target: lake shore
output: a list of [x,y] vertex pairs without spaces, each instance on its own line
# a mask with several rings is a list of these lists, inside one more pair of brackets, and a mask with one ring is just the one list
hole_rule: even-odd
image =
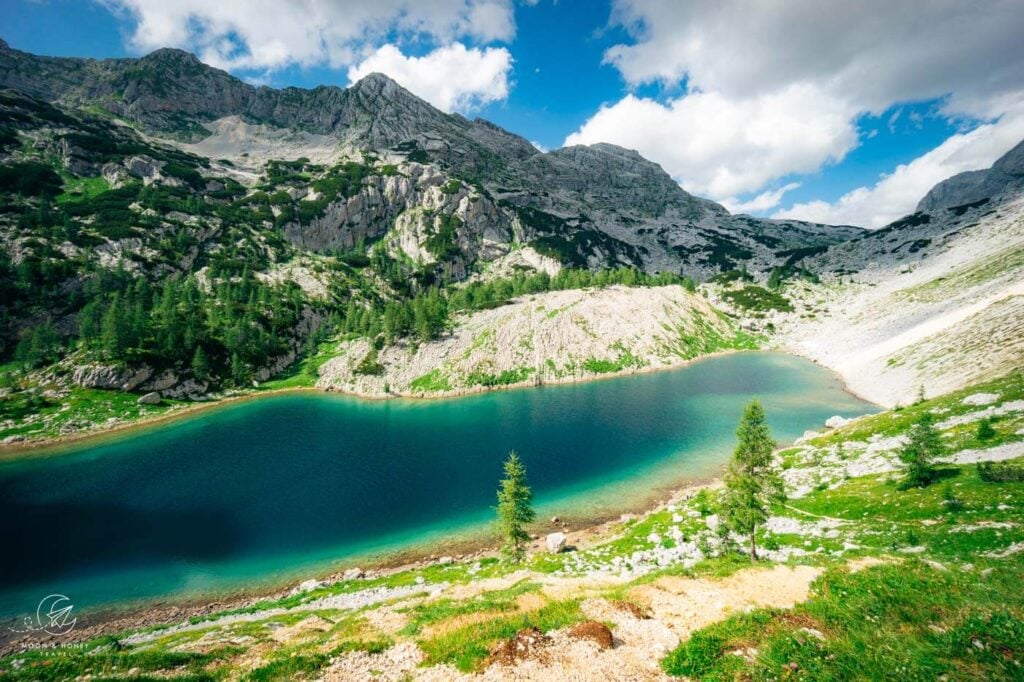
[[[709,359],[726,355],[753,351],[727,349],[666,365],[624,369],[616,372],[581,374],[540,382],[532,380],[497,386],[478,386],[455,389],[441,393],[418,393],[380,395],[353,390],[324,389],[313,386],[264,389],[255,389],[237,394],[211,397],[211,400],[171,406],[162,413],[53,437],[47,437],[0,445],[0,462],[32,457],[56,456],[79,447],[128,436],[233,405],[282,395],[306,393],[345,396],[371,401],[406,400],[427,401],[455,399],[488,393],[584,383],[675,370]],[[773,351],[797,356],[786,348]]]
[[[72,632],[58,637],[50,635],[11,636],[6,626],[0,632],[0,656],[31,648],[71,646],[94,638],[176,624],[253,606],[259,602],[287,597],[302,581],[313,580],[328,583],[342,582],[345,571],[356,566],[364,573],[364,579],[376,579],[436,564],[442,556],[458,561],[470,561],[499,556],[495,539],[488,534],[478,534],[450,542],[435,543],[364,557],[345,561],[329,571],[310,571],[301,577],[200,596],[147,600],[82,610],[78,624]],[[564,518],[537,521],[531,531],[537,537],[531,542],[530,553],[543,554],[545,533],[565,532],[568,547],[583,549],[611,540],[620,533],[620,524],[629,519],[640,519],[690,497],[700,490],[721,486],[720,472],[711,476],[692,479],[652,491],[647,500],[614,513],[587,519]]]

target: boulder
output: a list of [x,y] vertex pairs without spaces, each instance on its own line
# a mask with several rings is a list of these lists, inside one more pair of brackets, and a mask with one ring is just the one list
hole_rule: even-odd
[[449,556],[442,556],[436,561],[440,565],[450,565],[454,563],[454,559]]
[[564,551],[567,539],[565,534],[561,532],[556,532],[547,535],[545,541],[548,552],[555,554]]
[[347,581],[356,580],[363,578],[365,574],[363,570],[357,567],[345,571],[342,576],[343,580]]
[[323,586],[325,583],[314,579],[310,579],[300,583],[297,587],[292,590],[290,594],[295,595],[310,592]]
[[720,520],[718,514],[712,514],[705,518],[706,527],[713,532],[717,532],[720,526]]
[[160,404],[161,400],[160,392],[154,391],[146,393],[138,398],[137,402],[141,405],[155,405]]
[[825,426],[830,429],[836,429],[842,427],[851,421],[838,415],[836,415],[826,419]]

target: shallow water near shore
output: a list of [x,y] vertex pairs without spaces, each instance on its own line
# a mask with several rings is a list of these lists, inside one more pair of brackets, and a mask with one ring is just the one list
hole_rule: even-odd
[[878,410],[846,392],[837,376],[805,360],[782,354],[757,352],[717,356],[674,370],[586,383],[488,393],[447,400],[368,401],[328,394],[287,394],[244,402],[99,444],[84,444],[60,456],[0,462],[0,537],[9,559],[0,564],[0,617],[33,614],[41,598],[54,593],[66,595],[80,609],[149,600],[182,599],[243,590],[327,572],[353,560],[469,538],[487,531],[502,463],[509,450],[516,449],[526,463],[540,519],[556,514],[578,524],[632,509],[673,486],[717,474],[734,445],[734,430],[744,404],[753,396],[762,399],[776,438],[785,444],[834,415],[853,416]]

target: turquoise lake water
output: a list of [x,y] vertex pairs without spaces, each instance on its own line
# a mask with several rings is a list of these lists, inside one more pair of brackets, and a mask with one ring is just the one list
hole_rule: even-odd
[[760,397],[778,441],[787,443],[836,414],[848,417],[877,410],[846,392],[836,376],[802,359],[775,353],[743,353],[710,358],[677,370],[577,384],[490,393],[445,400],[376,402],[323,394],[287,394],[231,405],[163,426],[57,455],[0,464],[0,540],[8,555],[0,565],[0,618],[33,612],[42,597],[52,593],[66,594],[78,609],[138,600],[192,597],[308,577],[365,557],[487,532],[503,460],[515,448],[525,461],[541,519],[557,514],[576,523],[619,513],[683,482],[717,474],[734,446],[734,431],[745,402]]

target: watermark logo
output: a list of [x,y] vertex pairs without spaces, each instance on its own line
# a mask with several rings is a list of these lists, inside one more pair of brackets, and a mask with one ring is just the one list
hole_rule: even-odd
[[30,617],[25,618],[21,628],[12,627],[8,628],[13,632],[21,633],[38,632],[45,632],[54,636],[61,636],[70,633],[74,628],[78,619],[72,614],[74,606],[67,596],[60,594],[52,594],[45,597],[39,602],[34,620]]

